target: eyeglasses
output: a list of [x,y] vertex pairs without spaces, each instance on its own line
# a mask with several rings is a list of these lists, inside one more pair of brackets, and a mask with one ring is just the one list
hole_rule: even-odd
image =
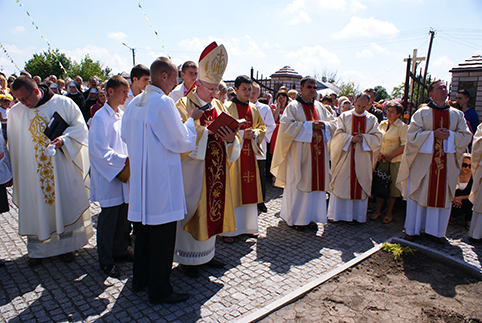
[[204,84],[203,82],[199,80],[200,84],[204,86],[205,89],[214,94],[218,94],[220,92],[216,87],[215,89],[209,88],[205,85]]
[[463,163],[462,162],[462,167],[466,167],[471,168],[471,164]]
[[308,85],[307,84],[306,88],[311,89],[315,89],[315,91],[318,87],[315,85],[316,86]]
[[33,89],[32,91],[30,91],[28,95],[26,96],[28,97],[22,98],[17,98],[22,104],[26,104],[24,103],[28,102],[28,100],[32,94],[33,93]]

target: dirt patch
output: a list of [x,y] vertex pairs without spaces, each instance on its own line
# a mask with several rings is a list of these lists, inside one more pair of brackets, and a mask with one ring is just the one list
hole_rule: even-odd
[[419,253],[409,256],[405,256],[397,263],[389,252],[379,251],[359,264],[334,277],[300,299],[284,307],[264,318],[261,322],[413,322],[445,322],[449,323],[464,322],[482,322],[482,282],[467,274]]

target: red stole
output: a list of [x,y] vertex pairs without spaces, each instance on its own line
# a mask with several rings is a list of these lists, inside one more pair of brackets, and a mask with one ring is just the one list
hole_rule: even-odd
[[[432,160],[430,171],[429,184],[427,200],[427,207],[444,208],[445,206],[447,184],[446,183],[447,176],[446,161],[446,153],[444,152],[442,139],[434,138],[434,142]],[[433,130],[440,128],[444,128],[449,129],[450,121],[449,109],[441,110],[432,108],[433,124]]]
[[[226,150],[221,138],[216,133],[208,136],[207,146],[204,165],[206,191],[207,223],[208,234],[209,238],[223,232],[223,226],[226,190]],[[205,111],[200,120],[201,126],[207,126],[216,119],[218,115],[217,111],[214,107],[211,111]]]
[[[355,165],[355,144],[352,143],[351,147],[350,174],[350,199],[355,200],[361,200],[362,196],[362,188],[358,181],[356,176]],[[352,135],[354,136],[358,134],[364,134],[366,131],[366,116],[357,116],[353,114],[352,117]]]
[[[245,139],[243,145],[240,157],[241,178],[242,182],[241,188],[242,196],[242,205],[253,204],[257,204],[258,202],[257,183],[259,179],[257,177],[257,161],[252,146],[252,141]],[[240,130],[244,130],[253,127],[253,119],[251,109],[249,105],[245,106],[236,103],[237,110],[239,119],[246,119],[247,122],[240,127]]]
[[[325,165],[324,144],[324,140],[322,130],[313,131],[312,137],[311,148],[312,180],[311,191],[325,191]],[[303,110],[307,121],[319,120],[319,117],[315,108],[313,104],[302,104]]]

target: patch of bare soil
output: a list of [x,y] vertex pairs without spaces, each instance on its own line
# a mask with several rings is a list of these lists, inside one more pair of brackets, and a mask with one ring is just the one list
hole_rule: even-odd
[[261,322],[408,322],[445,322],[449,323],[468,322],[482,322],[482,282],[467,274],[419,253],[409,256],[405,256],[397,263],[390,252],[379,251],[359,264],[334,277],[300,299],[284,307],[264,318]]

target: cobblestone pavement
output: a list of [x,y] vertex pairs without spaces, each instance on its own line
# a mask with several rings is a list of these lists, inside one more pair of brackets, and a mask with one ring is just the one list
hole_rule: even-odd
[[[69,264],[62,263],[57,257],[44,260],[40,266],[29,268],[26,262],[26,239],[17,234],[17,210],[13,206],[10,212],[0,215],[0,259],[5,260],[6,266],[0,269],[0,313],[2,321],[15,322],[52,322],[68,321],[105,322],[123,321],[150,322],[225,322],[241,319],[368,250],[376,243],[380,243],[394,236],[403,237],[404,208],[400,208],[393,222],[387,225],[381,223],[381,219],[363,224],[331,223],[318,226],[318,231],[299,232],[289,227],[279,217],[283,189],[268,187],[268,213],[259,215],[259,239],[246,236],[237,237],[234,244],[227,244],[218,238],[216,258],[226,263],[225,269],[201,268],[201,277],[193,280],[174,268],[171,280],[175,290],[190,293],[192,297],[186,302],[173,305],[149,305],[146,291],[135,294],[131,290],[132,264],[120,264],[121,280],[105,277],[98,267],[95,236],[91,238],[88,245],[79,251],[75,261]],[[482,246],[474,246],[468,243],[467,231],[460,221],[456,226],[450,226],[447,234],[449,243],[440,246],[422,237],[415,241],[419,243],[465,261],[481,269]],[[91,209],[95,225],[99,207],[92,203]]]

